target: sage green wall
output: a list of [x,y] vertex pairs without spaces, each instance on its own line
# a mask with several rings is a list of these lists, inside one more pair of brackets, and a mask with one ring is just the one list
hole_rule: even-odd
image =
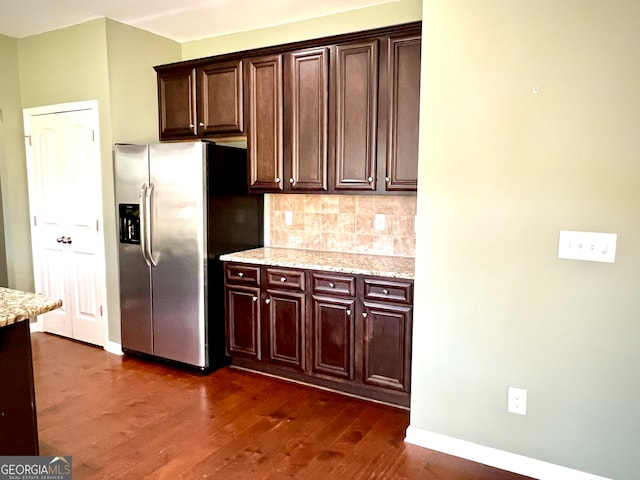
[[384,4],[360,9],[338,14],[319,17],[312,19],[278,26],[231,34],[183,43],[182,48],[182,55],[184,60],[261,47],[351,32],[416,21],[421,20],[422,5],[420,0],[399,0]]
[[[411,426],[618,480],[639,478],[640,384],[637,379],[640,362],[639,282],[640,246],[640,61],[639,2],[624,0],[613,3],[596,0],[484,0],[425,0],[423,4],[423,57],[422,108]],[[556,257],[560,229],[618,233],[616,264],[561,260]],[[528,388],[527,416],[506,413],[507,386]]]
[[0,195],[0,207],[4,206],[0,220],[0,285],[26,289],[31,285],[27,278],[16,277],[16,259],[21,258],[22,244],[29,242],[28,229],[26,239],[14,236],[13,232],[23,224],[28,225],[28,212],[21,203],[14,201],[27,186],[21,171],[24,170],[24,155],[22,117],[19,89],[18,60],[18,49],[16,39],[0,35]]
[[108,79],[110,92],[112,135],[114,143],[149,143],[158,141],[158,105],[156,73],[152,66],[181,61],[181,45],[175,41],[108,19],[107,20]]

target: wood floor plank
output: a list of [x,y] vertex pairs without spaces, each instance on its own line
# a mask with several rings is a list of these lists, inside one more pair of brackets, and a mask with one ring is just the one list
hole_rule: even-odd
[[33,333],[32,338],[41,455],[73,455],[73,478],[92,480],[164,480],[214,478],[265,480],[318,479],[335,478],[341,480],[395,479],[458,480],[525,480],[523,477],[405,443],[404,437],[409,421],[408,411],[377,404],[228,367],[204,376],[160,363],[113,355],[97,348],[45,333]]

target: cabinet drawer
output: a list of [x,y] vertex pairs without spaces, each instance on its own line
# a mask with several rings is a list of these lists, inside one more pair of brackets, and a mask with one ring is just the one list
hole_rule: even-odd
[[226,272],[225,277],[227,282],[232,283],[239,283],[258,286],[260,282],[260,271],[259,267],[247,265],[232,264],[234,265],[227,265],[225,271]]
[[312,273],[312,292],[324,294],[336,295],[355,296],[356,281],[354,276],[340,276],[333,274]]
[[412,304],[413,302],[413,282],[409,280],[398,280],[380,279],[364,278],[364,298],[376,300]]
[[266,282],[268,288],[281,288],[294,289],[302,291],[305,289],[305,273],[302,271],[268,268],[266,272]]

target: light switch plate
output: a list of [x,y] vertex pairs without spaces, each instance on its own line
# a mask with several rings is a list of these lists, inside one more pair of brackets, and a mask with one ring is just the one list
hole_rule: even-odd
[[617,234],[611,233],[585,232],[579,231],[560,231],[558,253],[558,258],[564,259],[614,263],[616,250],[617,238]]
[[293,225],[293,211],[285,211],[285,224],[286,226],[290,226]]

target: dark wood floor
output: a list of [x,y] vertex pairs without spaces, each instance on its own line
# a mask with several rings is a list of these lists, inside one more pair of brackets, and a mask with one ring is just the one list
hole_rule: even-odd
[[404,443],[404,437],[409,419],[408,412],[229,368],[204,376],[129,357],[118,357],[96,348],[44,333],[33,333],[32,338],[41,455],[71,455],[73,459],[73,478],[77,480],[102,479],[338,479],[521,480],[526,478]]

